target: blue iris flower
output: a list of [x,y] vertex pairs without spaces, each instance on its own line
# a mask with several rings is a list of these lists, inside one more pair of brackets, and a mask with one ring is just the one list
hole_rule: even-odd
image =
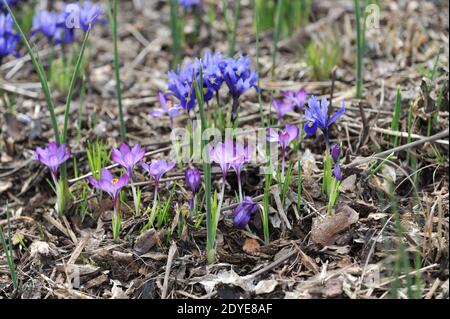
[[305,110],[306,124],[305,122],[304,129],[308,136],[313,136],[316,132],[319,127],[324,134],[326,145],[329,150],[329,139],[328,132],[331,125],[345,113],[345,103],[346,102],[342,101],[340,109],[330,117],[328,114],[328,107],[329,103],[326,98],[322,98],[320,103],[316,96],[312,96],[308,102],[308,106]]
[[[7,14],[8,12],[8,11],[4,5],[3,0],[0,0],[0,13],[4,13]],[[19,0],[6,0],[7,3],[9,7],[11,7],[19,2]]]
[[0,14],[0,65],[2,59],[7,56],[11,54],[17,55],[17,50],[16,52],[17,45],[20,40],[20,36],[14,32],[13,26],[13,22],[12,17],[8,14],[9,15]]

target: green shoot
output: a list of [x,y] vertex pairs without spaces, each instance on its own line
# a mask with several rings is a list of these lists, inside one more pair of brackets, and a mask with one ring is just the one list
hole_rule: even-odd
[[100,170],[108,164],[111,152],[107,144],[97,139],[96,141],[92,143],[88,142],[86,152],[87,150],[88,163],[93,177],[98,180],[100,177]]
[[124,115],[122,101],[121,83],[120,72],[119,54],[118,43],[118,34],[117,29],[118,25],[117,21],[118,11],[118,0],[113,0],[114,9],[111,6],[110,0],[106,0],[106,7],[108,12],[109,20],[111,27],[112,36],[114,47],[114,67],[115,71],[116,93],[118,101],[119,114],[120,126],[120,138],[125,141],[126,137],[126,128],[124,119]]
[[6,204],[7,226],[7,231],[6,238],[2,228],[0,226],[0,238],[6,258],[6,260],[10,273],[14,289],[18,289],[19,286],[16,271],[16,266],[14,260],[12,243],[11,236],[11,232],[10,217],[9,213],[8,204]]
[[[395,104],[393,116],[391,125],[391,129],[394,133],[395,132],[399,131],[399,125],[401,113],[401,96],[400,89],[398,86],[397,90]],[[393,145],[393,147],[397,147],[399,138],[398,136],[392,136],[391,141]]]
[[264,197],[263,200],[263,208],[261,211],[261,217],[263,229],[264,239],[265,244],[268,245],[270,240],[269,225],[269,208],[270,192],[272,181],[272,174],[266,174],[265,177]]
[[297,210],[300,214],[301,208],[302,188],[302,164],[301,159],[299,156],[298,164],[297,189]]
[[235,0],[236,6],[235,12],[234,16],[233,27],[232,33],[228,35],[228,56],[233,56],[235,51],[236,38],[237,32],[238,23],[240,14],[241,0],[237,0],[236,2]]
[[308,45],[305,53],[306,63],[309,67],[312,77],[316,80],[321,80],[328,79],[334,67],[340,63],[341,53],[338,41],[335,40],[330,42],[325,40],[323,43],[318,43],[315,41],[311,41]]
[[172,67],[174,68],[180,63],[181,59],[181,53],[182,35],[183,25],[182,20],[179,16],[179,7],[178,0],[170,0],[170,25],[172,37]]
[[274,77],[275,73],[276,64],[278,48],[278,42],[280,37],[281,25],[281,20],[282,22],[281,16],[284,0],[279,0],[278,2],[277,0],[276,10],[275,27],[273,44],[272,51],[272,67],[271,72],[272,78]]
[[[354,0],[355,7],[356,29],[357,34],[356,35],[357,50],[356,59],[356,98],[362,98],[362,87],[363,83],[362,76],[362,70],[363,48],[363,42],[365,42],[364,38],[365,36],[362,31],[361,18],[361,11],[360,0]],[[363,23],[365,24],[365,20]]]
[[333,160],[331,156],[327,150],[325,154],[324,165],[324,174],[322,184],[322,193],[326,195],[329,200],[330,196],[332,187],[332,172]]

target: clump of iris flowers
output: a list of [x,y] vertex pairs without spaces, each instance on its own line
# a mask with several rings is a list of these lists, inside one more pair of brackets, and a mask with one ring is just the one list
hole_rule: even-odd
[[[204,83],[202,87],[204,100],[207,104],[215,95],[218,106],[220,103],[219,92],[223,83],[227,84],[232,101],[231,119],[234,123],[237,117],[239,105],[239,98],[251,88],[259,90],[257,86],[258,74],[251,69],[251,62],[248,57],[241,55],[236,59],[230,58],[222,58],[222,54],[218,52],[213,55],[209,52],[206,52],[202,59],[197,59],[192,63],[186,63],[183,67],[179,66],[176,70],[170,70],[168,73],[168,92],[179,101],[173,105],[178,105],[189,113],[195,107],[196,103],[195,81]],[[200,80],[200,72],[203,76]]]
[[20,40],[20,36],[14,32],[13,23],[12,17],[8,14],[0,14],[0,66],[4,57],[14,54],[12,55],[18,55],[17,51],[17,46]]

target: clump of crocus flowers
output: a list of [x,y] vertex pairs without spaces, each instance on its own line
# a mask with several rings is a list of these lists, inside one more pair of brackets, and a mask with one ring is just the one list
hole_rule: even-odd
[[48,144],[47,148],[37,147],[35,151],[35,159],[37,160],[49,168],[52,178],[56,192],[57,198],[57,202],[56,209],[59,214],[63,214],[65,205],[65,200],[66,196],[65,189],[65,181],[59,178],[59,167],[63,164],[71,157],[71,153],[66,144],[59,145],[54,141]]

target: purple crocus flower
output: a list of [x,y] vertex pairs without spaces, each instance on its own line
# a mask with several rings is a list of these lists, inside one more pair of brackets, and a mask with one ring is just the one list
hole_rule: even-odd
[[120,178],[115,178],[108,169],[104,168],[100,170],[100,179],[98,180],[94,179],[91,175],[88,179],[91,185],[109,194],[113,200],[114,205],[116,205],[118,197],[120,191],[129,181],[129,177],[127,173],[123,174]]
[[188,168],[185,173],[185,182],[187,186],[191,189],[192,193],[192,197],[189,201],[189,204],[190,212],[194,212],[195,200],[196,193],[201,184],[201,175],[200,171],[196,168]]
[[166,173],[173,169],[175,167],[176,163],[175,161],[169,162],[168,162],[164,160],[151,160],[153,161],[149,164],[145,163],[146,162],[141,162],[141,165],[144,169],[146,171],[155,179],[155,188],[157,188],[159,183],[160,178]]
[[187,186],[191,189],[192,193],[196,193],[198,189],[201,184],[201,174],[198,168],[188,168],[185,173],[185,182]]
[[238,184],[239,192],[239,197],[242,201],[243,196],[242,195],[242,191],[241,174],[244,164],[249,161],[252,152],[252,148],[251,146],[243,147],[245,146],[239,143],[234,144],[234,154],[235,158],[231,161],[231,166],[234,170],[236,174]]
[[246,228],[244,227],[248,225],[248,224],[252,216],[257,212],[258,208],[258,204],[253,201],[251,197],[245,197],[243,201],[234,209],[233,214],[233,220],[234,226],[240,229]]
[[90,176],[88,179],[91,185],[96,188],[101,190],[107,193],[111,196],[113,202],[114,212],[112,219],[112,225],[113,237],[116,241],[119,237],[121,226],[121,222],[119,200],[119,196],[120,190],[129,182],[129,177],[127,173],[123,174],[120,178],[115,178],[108,169],[104,168],[100,172],[100,178],[101,179],[97,180]]
[[150,218],[150,224],[154,224],[153,223],[155,216],[157,204],[157,200],[159,184],[160,179],[163,175],[171,170],[175,167],[176,163],[175,161],[171,162],[168,162],[164,160],[152,160],[151,164],[144,163],[146,162],[141,162],[141,165],[145,171],[146,171],[154,178],[155,182],[154,194],[154,198],[152,210]]
[[162,108],[157,108],[150,112],[150,115],[154,117],[158,117],[163,115],[166,114],[169,116],[172,127],[173,125],[173,118],[177,117],[182,109],[184,109],[177,104],[174,104],[173,100],[172,100],[168,98],[169,94],[167,93],[165,94],[159,93],[159,99],[162,106]]
[[346,102],[342,101],[340,109],[330,117],[328,114],[328,107],[329,103],[327,99],[323,97],[320,103],[316,96],[312,96],[308,102],[308,107],[305,111],[305,116],[307,120],[304,126],[304,130],[309,137],[315,134],[319,127],[323,132],[326,144],[328,150],[330,149],[328,132],[331,125],[345,113],[345,103]]
[[132,176],[132,171],[135,165],[141,161],[144,156],[146,151],[145,148],[141,148],[139,144],[137,144],[131,149],[126,143],[122,143],[118,149],[112,149],[112,160],[116,163],[125,168],[130,176]]
[[49,143],[48,147],[44,149],[37,147],[35,151],[35,159],[39,161],[50,169],[51,174],[56,186],[58,183],[58,170],[61,164],[67,161],[71,156],[71,154],[66,144],[59,145],[54,141]]
[[267,131],[267,141],[272,142],[278,142],[280,145],[283,151],[284,152],[290,143],[298,138],[299,132],[297,125],[287,124],[284,130],[275,131],[273,128],[268,128]]
[[143,158],[146,152],[145,148],[141,148],[139,144],[137,144],[131,149],[126,143],[122,143],[118,149],[112,149],[112,160],[116,163],[125,168],[129,177],[131,184],[134,205],[136,214],[139,214],[140,210],[139,202],[135,186],[133,182],[133,169],[137,163],[139,163]]
[[277,142],[280,144],[282,152],[282,178],[284,179],[285,160],[286,150],[287,146],[293,141],[297,139],[299,135],[299,128],[295,125],[287,124],[284,130],[281,130],[277,132],[272,128],[267,128],[267,138],[266,138],[268,142]]
[[235,154],[235,148],[234,144],[232,140],[226,139],[224,143],[220,142],[214,147],[210,147],[210,161],[217,163],[221,167],[223,180],[225,181],[229,168],[230,170],[231,164],[238,158]]
[[18,42],[20,41],[20,36],[15,33],[13,27],[13,22],[12,18],[9,14],[3,15],[5,14],[0,14],[0,65],[2,59],[7,56],[11,54],[18,55],[17,50],[16,52]]
[[307,94],[305,90],[301,89],[296,92],[289,91],[284,94],[285,99],[289,102],[301,112],[302,111],[307,98]]
[[272,102],[273,105],[276,113],[277,115],[278,121],[282,121],[281,120],[288,112],[292,112],[294,109],[294,104],[287,100],[279,100],[273,99]]

